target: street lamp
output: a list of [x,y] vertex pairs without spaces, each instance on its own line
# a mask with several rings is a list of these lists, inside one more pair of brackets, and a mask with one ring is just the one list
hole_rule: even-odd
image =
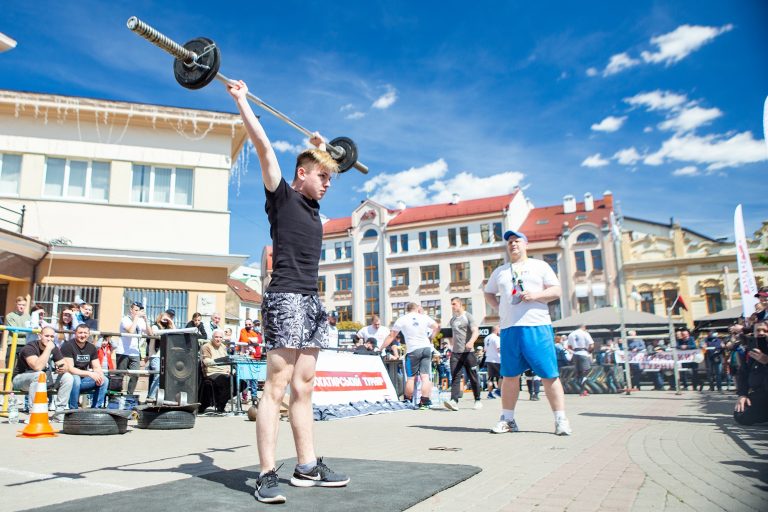
[[11,50],[16,47],[17,43],[15,40],[4,34],[0,31],[0,53]]

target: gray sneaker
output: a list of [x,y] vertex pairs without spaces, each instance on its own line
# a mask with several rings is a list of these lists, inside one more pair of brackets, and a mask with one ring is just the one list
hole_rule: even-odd
[[334,472],[324,464],[321,457],[317,459],[316,467],[305,473],[301,472],[297,467],[294,472],[290,482],[292,486],[303,487],[312,487],[316,486],[323,487],[342,487],[347,485],[350,480],[350,478],[343,474]]
[[498,434],[519,432],[519,428],[516,423],[514,419],[509,421],[502,419],[490,430],[491,433]]
[[256,489],[254,494],[257,500],[264,503],[273,503],[277,504],[286,502],[286,498],[282,493],[280,489],[277,472],[277,468],[269,471],[263,475],[258,476],[256,480]]
[[459,410],[458,406],[458,402],[454,400],[448,400],[443,402],[444,407],[449,410],[453,411],[457,411]]

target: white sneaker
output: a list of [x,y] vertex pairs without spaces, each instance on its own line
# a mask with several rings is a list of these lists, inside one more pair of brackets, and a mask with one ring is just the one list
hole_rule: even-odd
[[555,435],[562,436],[568,436],[572,435],[572,430],[570,426],[569,422],[567,418],[563,418],[556,421],[555,426]]
[[482,409],[483,405],[481,401],[479,400],[475,400],[473,409],[476,410]]
[[458,402],[454,400],[448,400],[443,402],[444,407],[452,411],[457,411],[459,410],[458,406]]
[[498,422],[496,426],[491,429],[490,432],[495,434],[510,433],[519,432],[519,428],[514,420],[507,421],[502,419]]

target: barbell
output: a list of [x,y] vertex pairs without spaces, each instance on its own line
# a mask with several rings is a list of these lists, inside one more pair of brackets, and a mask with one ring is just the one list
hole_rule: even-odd
[[[201,89],[210,83],[215,79],[227,85],[234,82],[219,71],[221,63],[221,51],[211,39],[200,37],[190,40],[182,46],[134,16],[128,19],[127,26],[130,30],[171,55],[175,58],[173,66],[175,78],[180,85],[189,89]],[[366,175],[369,168],[357,160],[358,154],[357,147],[353,140],[347,137],[337,137],[326,144],[327,151],[338,164],[340,172],[344,172],[353,167]],[[294,121],[284,114],[249,92],[246,97],[255,104],[273,115],[309,138],[313,136],[312,132]]]

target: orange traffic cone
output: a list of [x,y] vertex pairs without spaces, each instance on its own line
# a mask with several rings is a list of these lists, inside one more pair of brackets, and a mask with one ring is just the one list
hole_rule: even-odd
[[34,401],[31,408],[31,413],[28,424],[18,435],[20,437],[37,438],[48,437],[55,437],[57,432],[52,427],[49,421],[48,414],[48,405],[46,375],[44,372],[40,372],[38,383],[35,394]]

